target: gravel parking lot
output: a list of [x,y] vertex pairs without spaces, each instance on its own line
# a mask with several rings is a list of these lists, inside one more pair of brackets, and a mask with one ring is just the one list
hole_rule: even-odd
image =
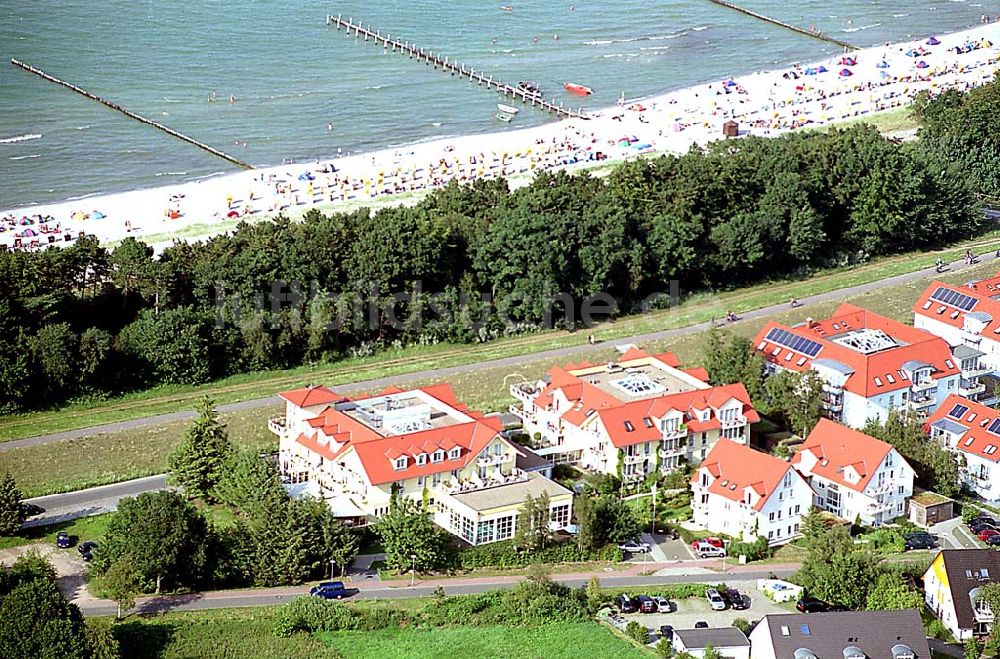
[[729,627],[734,619],[758,620],[769,614],[794,613],[794,603],[777,604],[768,599],[762,592],[756,590],[756,582],[726,581],[727,585],[738,590],[742,594],[750,598],[750,608],[743,610],[727,609],[723,611],[712,611],[706,598],[702,597],[677,600],[671,600],[676,609],[669,613],[659,613],[645,614],[637,613],[624,615],[625,620],[634,620],[653,630],[658,630],[661,625],[670,625],[677,629],[692,629],[697,621],[705,621],[712,627]]

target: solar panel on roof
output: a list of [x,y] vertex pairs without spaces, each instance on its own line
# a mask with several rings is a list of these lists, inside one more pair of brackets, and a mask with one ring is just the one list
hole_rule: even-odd
[[944,287],[938,287],[929,298],[965,311],[971,310],[976,304],[977,300],[972,297]]
[[987,430],[991,433],[1000,435],[1000,419],[995,419],[989,426]]
[[822,345],[807,338],[801,337],[781,328],[772,328],[767,334],[765,338],[766,340],[784,347],[809,357],[816,357],[822,349]]
[[957,419],[961,419],[968,411],[968,407],[960,404],[956,404],[947,415]]

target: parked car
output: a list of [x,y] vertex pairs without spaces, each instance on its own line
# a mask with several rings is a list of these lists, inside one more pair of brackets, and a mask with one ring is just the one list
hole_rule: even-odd
[[634,540],[630,540],[618,546],[621,551],[632,554],[641,553],[645,553],[650,551],[650,545],[647,543]]
[[977,533],[981,530],[986,529],[996,529],[1000,527],[993,519],[984,519],[975,521],[969,524],[969,529],[975,533]]
[[658,611],[662,613],[668,613],[672,611],[673,607],[670,601],[666,597],[658,596],[653,598],[656,603]]
[[907,539],[918,537],[927,537],[936,540],[939,538],[925,530],[918,530],[916,531],[906,533],[903,537]]
[[978,538],[985,542],[988,538],[996,535],[1000,535],[1000,531],[993,529],[983,529],[977,533]]
[[796,610],[802,613],[813,613],[826,612],[831,609],[830,605],[826,602],[817,598],[806,596],[799,599],[796,603]]
[[672,643],[673,638],[674,634],[674,629],[672,625],[661,625],[659,629],[661,637]]
[[1000,535],[995,535],[988,537],[985,541],[985,543],[990,546],[1000,546]]
[[57,535],[56,541],[57,547],[62,548],[68,548],[72,545],[72,541],[70,536],[68,532],[64,531],[60,531]]
[[703,621],[698,621],[694,624],[694,628],[699,629],[705,629],[709,628],[709,626],[707,622]]
[[904,546],[905,550],[924,549],[931,549],[937,547],[937,540],[928,535],[914,535],[911,537],[905,537],[904,542]]
[[724,542],[720,538],[714,537],[709,537],[704,539],[694,540],[691,544],[692,548],[696,548],[697,545],[704,543],[714,546],[718,548],[724,548]]
[[732,609],[737,610],[745,610],[749,608],[749,599],[734,589],[727,589],[720,592],[720,593]]
[[701,558],[716,558],[725,557],[726,553],[725,549],[720,548],[706,542],[698,542],[693,545],[693,548],[697,556]]
[[637,602],[633,600],[630,596],[623,594],[616,598],[616,605],[621,613],[633,613],[637,611]]
[[707,589],[705,592],[705,596],[713,611],[721,611],[727,608],[726,602],[721,595],[716,589]]
[[635,598],[638,603],[638,608],[641,613],[655,613],[658,609],[656,602],[651,598],[645,595],[639,595]]
[[315,596],[325,599],[341,599],[347,595],[347,590],[343,582],[337,581],[331,582],[324,582],[317,585],[310,589],[309,594]]
[[25,519],[36,516],[45,512],[44,508],[35,504],[25,502],[21,502],[21,507],[22,513]]
[[78,550],[82,557],[84,561],[89,561],[93,558],[92,554],[93,550],[97,548],[99,544],[94,541],[87,541],[82,543],[78,546]]
[[978,524],[988,523],[989,524],[996,525],[996,519],[988,515],[982,514],[969,520],[967,524],[970,528]]

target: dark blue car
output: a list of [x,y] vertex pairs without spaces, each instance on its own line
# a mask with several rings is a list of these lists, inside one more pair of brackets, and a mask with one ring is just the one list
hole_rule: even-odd
[[347,596],[347,590],[343,582],[337,581],[332,582],[323,582],[310,589],[309,594],[315,596],[327,599],[340,599]]

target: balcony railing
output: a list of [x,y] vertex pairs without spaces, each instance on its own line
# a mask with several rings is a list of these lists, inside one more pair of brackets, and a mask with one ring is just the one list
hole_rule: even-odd
[[960,395],[967,397],[981,393],[985,391],[985,383],[970,383],[960,383],[958,391]]
[[268,422],[268,427],[271,432],[279,436],[283,435],[287,427],[287,420],[283,415],[270,418]]
[[934,404],[934,398],[929,396],[913,396],[907,401],[906,408],[916,411],[926,409]]
[[682,424],[675,428],[669,428],[663,431],[663,439],[674,439],[686,436],[688,432],[687,425]]
[[529,478],[528,473],[518,469],[514,469],[511,474],[503,478],[477,479],[464,482],[456,482],[453,480],[446,484],[442,484],[437,486],[440,491],[446,494],[458,494],[475,491],[479,491],[527,481]]
[[658,449],[658,454],[660,458],[667,458],[674,457],[680,455],[684,455],[686,452],[686,447],[682,445],[674,448],[662,448]]
[[836,385],[824,382],[822,386],[822,390],[827,393],[842,394],[843,392],[843,387],[840,385]]
[[519,418],[523,421],[530,422],[534,421],[534,414],[526,411],[521,407],[517,405],[510,405],[508,411]]
[[720,419],[721,428],[725,429],[740,426],[746,425],[747,421],[745,417],[741,416],[736,417],[727,419]]
[[827,410],[838,412],[842,410],[843,406],[842,399],[831,400],[823,399],[821,402],[821,408]]
[[911,387],[913,391],[925,391],[937,388],[937,381],[930,379],[924,379],[912,382]]
[[989,373],[993,370],[981,363],[977,363],[972,365],[962,365],[960,369],[962,377],[972,379]]
[[521,384],[511,385],[510,390],[511,395],[516,398],[525,402],[532,402],[540,391],[536,386],[525,383]]
[[511,460],[511,455],[505,452],[500,454],[490,454],[481,456],[477,460],[477,465],[481,467],[485,467],[502,464]]
[[639,454],[625,454],[623,457],[624,464],[637,464],[642,462],[650,458],[652,454],[637,453]]

